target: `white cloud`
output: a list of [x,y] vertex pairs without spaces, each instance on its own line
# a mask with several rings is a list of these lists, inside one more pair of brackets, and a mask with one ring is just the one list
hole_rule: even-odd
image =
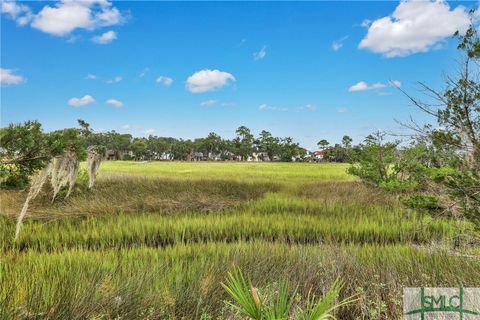
[[165,76],[159,76],[156,80],[156,82],[161,84],[165,86],[169,86],[173,83],[173,79],[169,77]]
[[123,126],[122,124],[122,129],[130,129],[131,127],[132,126],[128,124],[124,124]]
[[218,101],[213,99],[209,99],[209,100],[204,101],[200,103],[200,106],[204,107],[209,106],[215,105]]
[[46,5],[37,13],[33,13],[29,6],[22,4],[18,4],[14,1],[1,1],[1,12],[13,19],[20,25],[31,24],[32,27],[49,34],[57,36],[63,36],[68,35],[76,29],[94,30],[98,28],[120,24],[124,21],[124,18],[118,9],[112,6],[112,3],[106,0],[83,0],[79,1],[61,0],[52,5]]
[[111,4],[106,1],[109,4],[102,8],[101,12],[97,13],[95,16],[96,21],[98,25],[103,26],[110,26],[120,24],[123,22],[124,18],[118,9],[114,7],[109,8]]
[[98,36],[96,36],[92,37],[92,41],[99,44],[107,44],[111,42],[116,39],[117,39],[117,33],[113,31],[110,30]]
[[297,106],[296,111],[301,112],[305,111],[309,111],[312,112],[317,110],[317,106],[313,104],[306,104],[308,105],[298,107]]
[[267,46],[264,45],[258,52],[253,53],[254,60],[258,60],[257,61],[262,59],[265,58],[265,57],[267,53]]
[[391,80],[390,82],[389,80],[389,85],[395,87],[401,87],[401,82],[397,80]]
[[97,78],[97,76],[93,74],[87,74],[84,79],[89,80],[96,80]]
[[115,99],[108,99],[106,102],[107,104],[116,108],[120,108],[124,107],[124,106],[123,102]]
[[372,90],[385,88],[388,86],[399,87],[401,86],[401,82],[397,80],[393,80],[388,82],[388,84],[386,84],[378,82],[371,85],[364,81],[361,81],[351,86],[348,90],[350,92],[354,92]]
[[269,105],[265,103],[261,104],[258,108],[258,109],[263,111],[268,110],[277,110],[277,108]]
[[16,20],[17,24],[21,26],[29,23],[33,17],[30,8],[27,6],[22,4],[18,4],[14,1],[1,1],[0,12],[1,12],[7,15],[12,19]]
[[336,51],[340,50],[343,46],[346,39],[347,41],[348,37],[349,36],[346,36],[334,41],[333,41],[331,46],[332,48],[332,50]]
[[281,108],[274,106],[269,105],[265,103],[262,103],[258,108],[259,110],[264,111],[276,111],[287,112],[288,110],[288,108],[284,107]]
[[359,44],[359,48],[368,49],[376,53],[380,53],[387,57],[392,57],[405,56],[420,52],[425,52],[437,47],[439,42],[453,35],[455,31],[465,32],[470,23],[469,15],[467,9],[460,5],[451,11],[449,4],[445,1],[437,0],[435,1],[402,1],[396,8],[392,15],[381,18],[372,22],[369,27],[367,35]]
[[155,133],[157,131],[154,129],[147,129],[143,132],[147,135],[151,135]]
[[123,77],[119,76],[117,76],[114,78],[106,81],[106,83],[110,84],[117,83],[123,80]]
[[204,92],[213,91],[222,88],[230,82],[235,82],[236,80],[234,76],[230,73],[217,70],[204,69],[193,74],[187,79],[186,83],[186,87],[190,92],[195,93],[200,93]]
[[347,113],[348,111],[348,109],[346,108],[338,108],[337,111],[339,113]]
[[81,107],[90,104],[95,103],[95,99],[93,97],[89,95],[86,95],[81,98],[77,98],[75,97],[68,100],[68,104],[71,106],[76,107]]
[[0,68],[0,85],[3,86],[17,85],[22,83],[26,80],[24,77],[14,73],[14,71],[10,69],[6,69]]
[[35,17],[32,23],[32,27],[33,27],[47,33],[57,36],[63,36],[71,33],[75,28],[94,29],[94,23],[92,20],[92,15],[90,7],[84,3],[72,1],[58,2],[55,7],[45,6]]
[[364,91],[368,90],[384,88],[385,86],[385,85],[381,83],[377,83],[370,85],[363,81],[361,81],[351,86],[348,91],[353,92],[360,91]]

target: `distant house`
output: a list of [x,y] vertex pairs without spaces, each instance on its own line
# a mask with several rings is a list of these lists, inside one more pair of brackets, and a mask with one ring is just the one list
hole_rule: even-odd
[[134,155],[132,151],[129,151],[117,150],[110,149],[106,151],[106,160],[123,160],[125,156],[131,157],[135,156]]
[[173,154],[165,152],[164,152],[159,156],[158,160],[165,160],[170,161],[174,159]]
[[196,161],[203,161],[204,159],[204,154],[201,152],[195,152],[194,155],[193,160]]
[[322,161],[324,160],[325,152],[326,151],[320,150],[319,151],[315,151],[313,154],[313,159],[316,161]]
[[208,158],[205,160],[220,161],[222,160],[222,156],[221,153],[217,153],[209,152],[206,158]]

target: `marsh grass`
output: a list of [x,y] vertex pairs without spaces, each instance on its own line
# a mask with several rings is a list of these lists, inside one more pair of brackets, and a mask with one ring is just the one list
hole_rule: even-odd
[[105,176],[111,174],[125,173],[131,175],[166,177],[183,180],[218,180],[260,182],[290,184],[302,184],[311,183],[314,181],[356,181],[356,178],[346,173],[349,164],[336,164],[326,163],[321,165],[310,163],[252,162],[198,162],[194,163],[188,162],[142,162],[120,161],[109,161],[104,163],[100,169],[100,173]]
[[[0,318],[8,320],[19,314],[38,315],[30,318],[67,319],[103,318],[108,319],[122,316],[123,319],[199,319],[202,312],[216,319],[240,319],[237,315],[232,318],[232,310],[226,309],[223,301],[229,298],[219,284],[235,266],[241,268],[261,292],[275,292],[284,280],[293,288],[297,287],[300,297],[324,295],[338,276],[346,280],[346,286],[339,299],[357,294],[360,301],[336,314],[339,319],[370,319],[373,312],[383,319],[398,319],[401,313],[401,298],[403,286],[480,286],[480,266],[478,261],[450,256],[440,252],[434,255],[406,246],[322,246],[288,245],[255,241],[226,244],[218,243],[179,245],[162,249],[143,248],[99,251],[76,249],[64,252],[44,253],[29,251],[21,255],[7,254],[0,264],[0,307]],[[305,305],[308,301],[300,300],[299,305]]]
[[39,222],[31,219],[24,224],[24,232],[15,243],[8,239],[14,225],[12,218],[0,217],[0,230],[3,235],[3,251],[15,248],[23,250],[53,251],[80,248],[98,249],[136,247],[140,246],[159,247],[181,243],[214,242],[219,241],[234,242],[242,240],[260,239],[274,242],[314,244],[326,243],[379,244],[395,244],[404,243],[425,244],[444,241],[453,238],[458,230],[468,230],[472,227],[467,223],[442,219],[435,219],[399,208],[392,208],[380,206],[359,206],[355,204],[347,205],[332,203],[324,203],[313,200],[299,198],[280,193],[267,193],[263,198],[248,201],[236,208],[211,213],[196,211],[191,211],[174,214],[159,212],[104,214],[100,216],[74,217]]
[[[111,175],[97,179],[95,190],[90,191],[84,186],[79,186],[76,193],[67,199],[60,199],[52,205],[49,197],[51,192],[48,188],[37,197],[39,198],[32,202],[29,217],[36,219],[47,219],[62,218],[68,216],[91,216],[120,213],[155,212],[161,212],[165,214],[195,210],[202,212],[219,211],[236,206],[245,201],[259,198],[267,192],[274,192],[279,190],[280,186],[274,183],[258,182],[253,183],[222,180],[175,180],[170,178],[147,177],[123,175]],[[14,216],[20,211],[26,192],[3,191],[0,193],[1,209],[2,215]]]
[[55,203],[50,205],[52,190],[45,190],[32,202],[18,241],[14,244],[15,219],[26,196],[26,192],[0,190],[0,319],[242,319],[223,302],[228,298],[220,284],[234,266],[242,268],[261,292],[277,292],[285,279],[291,289],[298,286],[298,307],[306,307],[308,294],[321,297],[339,276],[347,283],[341,299],[358,293],[360,300],[335,315],[340,319],[398,319],[401,314],[401,294],[403,286],[480,286],[480,261],[474,257],[455,255],[441,247],[451,245],[458,234],[474,237],[475,233],[470,223],[429,216],[424,213],[402,208],[394,198],[364,186],[346,174],[344,165],[230,163],[158,163],[107,162],[101,167],[94,191],[87,191],[87,183],[81,183],[67,200],[61,191]]

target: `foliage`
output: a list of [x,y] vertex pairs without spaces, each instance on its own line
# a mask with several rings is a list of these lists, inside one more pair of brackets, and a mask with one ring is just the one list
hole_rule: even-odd
[[72,152],[81,160],[86,159],[86,145],[80,129],[70,128],[52,132],[46,134],[42,131],[40,123],[35,121],[28,121],[22,124],[11,124],[5,128],[0,128],[0,139],[1,143],[0,152],[0,175],[2,183],[5,187],[24,187],[28,185],[31,176],[37,171],[45,167],[52,158],[63,154],[66,152]]
[[28,121],[22,124],[9,124],[8,127],[0,129],[0,153],[1,157],[0,168],[0,175],[2,187],[23,187],[27,185],[29,180],[29,176],[35,171],[42,168],[51,156],[50,151],[48,147],[47,140],[43,134],[40,123],[35,121]]
[[439,205],[439,200],[435,196],[418,194],[414,194],[414,195],[407,197],[403,198],[402,201],[405,205],[411,208],[419,209],[434,210],[438,209]]
[[341,280],[337,279],[326,293],[323,298],[317,300],[313,297],[309,297],[307,305],[305,308],[298,307],[298,310],[293,310],[296,290],[291,293],[289,291],[288,283],[284,281],[281,284],[276,298],[269,297],[261,295],[257,288],[253,287],[250,280],[246,280],[240,269],[236,268],[233,272],[229,273],[226,282],[221,284],[235,302],[234,304],[227,302],[241,314],[255,320],[286,320],[294,317],[300,320],[313,320],[336,319],[332,314],[334,310],[351,303],[355,301],[352,297],[344,299],[342,302],[335,303],[344,284]]
[[397,165],[398,154],[397,150],[398,142],[384,142],[385,134],[381,132],[377,132],[365,138],[365,143],[359,147],[353,158],[353,165],[349,168],[348,172],[359,177],[364,181],[375,186],[380,186],[384,183],[388,183],[395,179],[399,168]]
[[328,147],[330,143],[325,139],[323,139],[321,140],[316,144],[323,150],[324,150]]
[[456,215],[460,212],[480,227],[480,85],[478,81],[478,69],[480,41],[475,27],[471,25],[464,35],[454,34],[459,40],[458,49],[463,53],[463,62],[456,78],[446,77],[446,88],[440,92],[423,83],[419,84],[431,101],[432,97],[436,102],[424,102],[411,96],[404,92],[414,105],[427,114],[433,116],[437,123],[436,127],[430,124],[422,126],[411,119],[411,123],[402,125],[414,133],[410,146],[401,148],[399,142],[384,143],[376,136],[368,137],[366,143],[354,151],[353,165],[348,171],[368,183],[390,191],[408,193],[410,194],[402,197],[402,202],[410,207],[433,210],[441,209]]

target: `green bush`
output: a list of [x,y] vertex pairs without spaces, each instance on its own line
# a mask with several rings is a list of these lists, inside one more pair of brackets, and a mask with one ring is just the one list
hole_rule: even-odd
[[435,210],[439,208],[439,201],[437,197],[429,195],[416,194],[411,196],[405,197],[401,199],[401,202],[408,207],[416,209],[418,209]]
[[392,179],[394,180],[384,181],[380,182],[379,187],[385,190],[392,192],[409,192],[413,191],[417,189],[419,185],[417,181],[411,180],[402,181],[398,179]]

